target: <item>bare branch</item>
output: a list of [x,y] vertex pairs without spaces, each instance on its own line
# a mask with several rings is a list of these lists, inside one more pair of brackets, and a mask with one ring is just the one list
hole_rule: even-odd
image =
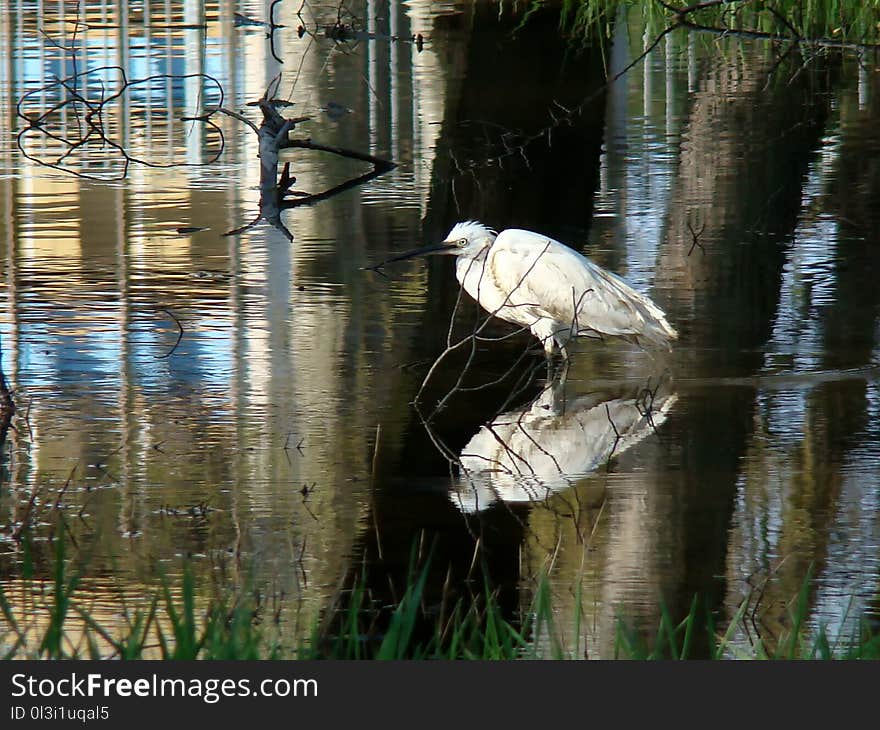
[[170,351],[163,355],[154,356],[158,359],[164,359],[170,357],[175,352],[181,341],[184,333],[184,329],[178,318],[168,309],[159,310],[165,313],[172,318],[177,325],[179,330],[177,339]]
[[[27,123],[16,137],[16,144],[23,155],[35,163],[86,179],[102,181],[125,179],[131,164],[157,168],[168,168],[184,166],[206,166],[216,161],[224,151],[225,139],[222,130],[209,118],[223,103],[223,89],[219,81],[209,74],[157,74],[139,79],[129,79],[125,70],[119,66],[103,66],[75,73],[63,79],[56,79],[22,95],[16,105],[16,115]],[[184,118],[206,123],[216,133],[217,149],[209,159],[198,162],[182,162],[176,161],[161,163],[136,156],[113,138],[104,123],[104,115],[109,106],[129,95],[131,89],[165,79],[191,79],[195,78],[213,86],[218,100],[214,109],[199,117]],[[103,151],[109,150],[111,160],[115,158],[120,163],[117,174],[94,175],[67,163],[75,152],[93,147]],[[54,160],[45,158],[46,152],[41,149],[39,155],[29,151],[30,138],[45,138],[64,145],[67,149]],[[98,77],[101,92],[99,98],[88,99],[79,91],[80,81],[89,77]],[[61,121],[61,112],[68,107],[73,108],[77,126],[72,130],[55,130],[51,125],[56,120]],[[62,98],[47,109],[36,110],[32,109],[41,99],[62,92]],[[118,87],[110,94],[105,94],[104,77],[115,74]],[[87,110],[84,115],[80,115],[80,108]]]

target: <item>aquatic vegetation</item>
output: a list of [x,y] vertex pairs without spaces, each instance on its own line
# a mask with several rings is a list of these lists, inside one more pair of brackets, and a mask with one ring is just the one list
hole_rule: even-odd
[[[186,567],[178,584],[165,580],[149,605],[129,611],[123,606],[124,626],[103,627],[77,599],[80,574],[66,559],[64,541],[58,539],[48,601],[23,620],[6,588],[0,585],[0,650],[4,659],[27,658],[55,659],[98,658],[185,660],[206,659],[589,659],[581,633],[586,624],[581,609],[576,612],[570,643],[562,639],[547,575],[538,576],[530,606],[514,620],[505,617],[496,594],[487,582],[469,600],[459,599],[449,610],[431,611],[423,604],[429,566],[411,566],[409,585],[396,605],[382,609],[372,605],[360,579],[332,605],[307,637],[286,645],[284,627],[266,617],[265,607],[255,593],[222,593],[206,599],[198,594],[192,572]],[[789,630],[771,643],[758,638],[746,649],[734,642],[735,634],[747,628],[749,600],[743,601],[733,618],[721,627],[695,596],[686,616],[676,620],[664,606],[654,636],[639,635],[624,619],[617,620],[614,659],[880,659],[880,639],[864,620],[848,633],[829,634],[821,625],[816,631],[807,626],[809,576],[790,607]],[[706,648],[696,658],[693,647],[699,637]],[[25,550],[24,575],[32,572]]]
[[[873,0],[866,2],[820,0],[805,3],[788,0],[777,2],[723,2],[681,3],[652,0],[630,0],[621,3],[610,0],[566,0],[563,5],[562,29],[567,36],[574,38],[599,31],[604,35],[609,36],[618,11],[631,11],[642,23],[644,32],[656,34],[674,25],[682,25],[696,30],[725,32],[733,35],[778,37],[793,40],[820,40],[874,45],[880,36],[878,17],[880,2]],[[534,7],[543,5],[538,1]]]

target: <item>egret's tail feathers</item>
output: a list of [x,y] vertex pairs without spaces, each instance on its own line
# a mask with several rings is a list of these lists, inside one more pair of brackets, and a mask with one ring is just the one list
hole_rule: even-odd
[[669,349],[672,341],[678,338],[678,332],[668,321],[664,312],[646,295],[636,291],[617,275],[606,271],[589,262],[595,280],[586,291],[590,293],[591,297],[584,297],[583,308],[590,308],[592,312],[584,312],[583,320],[590,320],[590,324],[597,330],[606,334],[621,336],[632,340],[641,346],[648,345]]
[[668,321],[663,311],[647,298],[642,298],[638,320],[640,320],[637,326],[633,327],[631,335],[631,340],[640,347],[644,348],[648,347],[662,349],[671,350],[673,341],[678,339],[678,332]]
[[678,339],[678,332],[667,320],[664,313],[659,308],[651,304],[653,318],[646,320],[643,331],[638,334],[643,339],[655,346],[671,349],[671,342]]
[[671,343],[678,338],[678,332],[668,321],[664,312],[648,297],[631,290],[626,302],[629,312],[628,319],[621,333],[640,347],[647,346],[664,349],[671,349]]

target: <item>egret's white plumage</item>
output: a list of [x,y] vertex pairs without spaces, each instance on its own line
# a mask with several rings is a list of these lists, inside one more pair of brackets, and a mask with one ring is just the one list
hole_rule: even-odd
[[637,292],[616,275],[606,271],[575,250],[544,235],[522,229],[508,229],[498,233],[475,220],[456,223],[440,246],[422,250],[426,253],[449,253],[458,256],[456,270],[457,278],[469,295],[493,315],[527,328],[540,340],[549,356],[558,348],[567,357],[565,347],[573,337],[584,336],[598,337],[617,336],[666,348],[678,333],[668,322],[663,311],[646,296]]

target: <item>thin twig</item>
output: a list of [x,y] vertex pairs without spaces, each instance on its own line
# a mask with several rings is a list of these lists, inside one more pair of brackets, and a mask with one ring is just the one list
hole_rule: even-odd
[[170,351],[163,355],[158,355],[154,357],[157,359],[164,359],[169,357],[174,353],[181,341],[184,333],[184,329],[178,318],[168,309],[161,309],[160,311],[165,313],[172,318],[177,325],[179,330],[177,339]]

